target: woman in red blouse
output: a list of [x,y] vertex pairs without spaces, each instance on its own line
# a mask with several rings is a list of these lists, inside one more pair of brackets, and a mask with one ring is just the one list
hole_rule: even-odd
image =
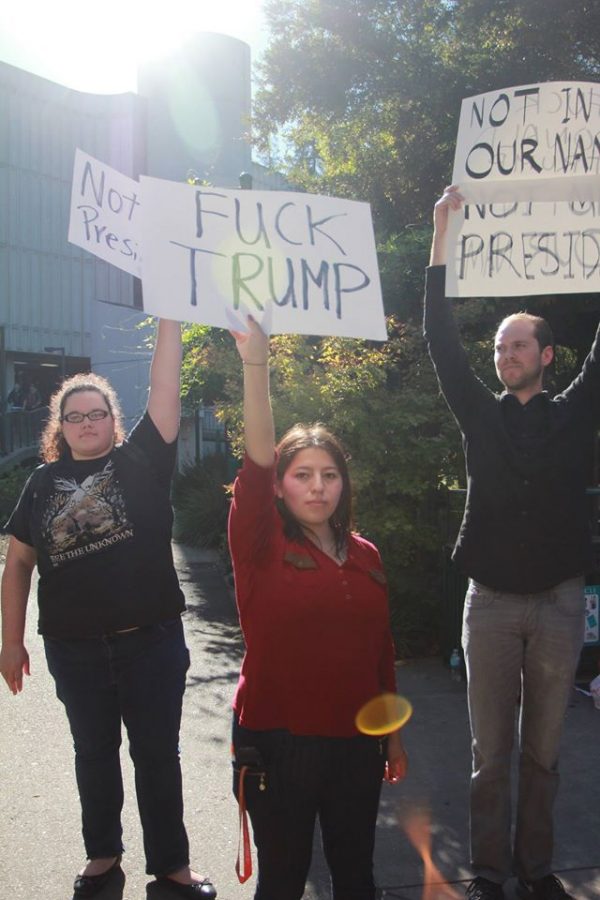
[[372,544],[351,532],[351,491],[345,455],[337,439],[322,425],[294,426],[276,447],[269,395],[268,339],[249,316],[248,333],[233,333],[244,368],[245,462],[235,482],[229,529],[239,615],[247,648],[234,701],[234,793],[240,794],[240,770],[244,770],[244,792],[258,854],[258,878],[255,900],[296,900],[302,897],[310,865],[315,821],[319,816],[324,852],[330,869],[333,900],[372,900],[375,896],[372,856],[382,776],[393,782],[405,777],[407,760],[398,731],[383,740],[359,734],[354,717],[363,704],[382,692],[395,691],[394,654],[389,625],[386,583],[378,551]]

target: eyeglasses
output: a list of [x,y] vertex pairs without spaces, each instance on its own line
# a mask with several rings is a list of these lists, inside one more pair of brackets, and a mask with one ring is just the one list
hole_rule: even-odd
[[99,421],[104,419],[110,415],[109,411],[102,409],[95,409],[87,413],[85,413],[74,411],[67,414],[62,417],[62,421],[66,421],[70,424],[79,424],[83,422],[86,417],[91,421]]

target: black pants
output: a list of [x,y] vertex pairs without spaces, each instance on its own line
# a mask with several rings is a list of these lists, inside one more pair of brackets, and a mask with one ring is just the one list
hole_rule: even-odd
[[334,738],[292,735],[285,730],[257,731],[244,728],[234,719],[233,731],[234,761],[234,794],[238,797],[240,766],[251,762],[252,768],[245,776],[246,805],[251,820],[258,857],[258,878],[255,900],[301,900],[311,862],[315,820],[319,817],[324,852],[331,875],[333,900],[374,900],[373,857],[376,823],[385,759],[385,742],[372,737]]

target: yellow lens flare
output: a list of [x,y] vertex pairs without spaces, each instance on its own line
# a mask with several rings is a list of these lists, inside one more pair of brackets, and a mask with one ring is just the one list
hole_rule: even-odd
[[358,712],[355,718],[356,727],[360,732],[368,735],[379,736],[386,735],[402,727],[410,719],[413,709],[411,704],[406,698],[394,693],[383,693],[368,701]]

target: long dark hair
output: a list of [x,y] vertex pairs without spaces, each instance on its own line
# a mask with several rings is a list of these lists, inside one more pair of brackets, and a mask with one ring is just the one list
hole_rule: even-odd
[[114,437],[115,443],[120,443],[124,438],[124,432],[121,407],[116,393],[108,381],[101,376],[91,373],[79,373],[65,380],[60,387],[52,396],[49,403],[49,416],[40,439],[40,456],[45,463],[56,461],[68,451],[68,445],[63,436],[61,422],[67,400],[72,394],[88,391],[94,391],[101,395],[106,403],[113,419],[114,425]]
[[[284,475],[297,453],[305,449],[312,448],[322,449],[330,455],[338,469],[342,479],[342,490],[337,507],[329,520],[334,536],[336,551],[341,554],[345,546],[352,527],[352,491],[347,461],[348,457],[339,439],[321,423],[309,425],[298,423],[286,432],[277,446],[276,476],[278,481],[282,480]],[[300,542],[306,541],[305,531],[297,520],[290,512],[281,498],[276,498],[276,504],[284,523],[284,533],[288,539]]]

